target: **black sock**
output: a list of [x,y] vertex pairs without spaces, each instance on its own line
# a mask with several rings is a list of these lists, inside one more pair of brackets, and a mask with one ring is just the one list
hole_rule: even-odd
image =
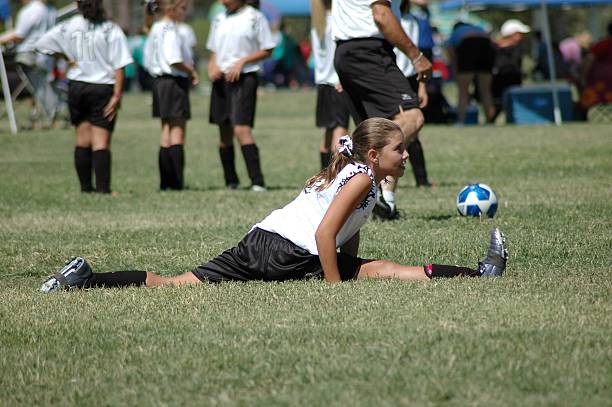
[[175,182],[173,179],[173,174],[171,158],[168,147],[160,147],[158,160],[160,176],[160,190],[165,190],[171,188]]
[[464,267],[445,265],[434,264],[430,264],[424,267],[426,275],[430,278],[451,278],[461,276],[477,277],[481,275],[477,270]]
[[74,158],[75,168],[80,182],[81,192],[93,192],[92,179],[92,151],[90,147],[80,147],[76,146],[74,153]]
[[223,169],[225,182],[226,186],[235,185],[239,185],[239,179],[235,167],[235,154],[233,145],[231,146],[219,147],[219,154]]
[[174,182],[173,189],[182,190],[184,186],[183,177],[185,157],[184,152],[184,147],[182,144],[172,145],[169,149],[169,153],[171,158],[172,170]]
[[407,151],[408,149],[409,158],[413,171],[417,186],[429,185],[429,183],[426,169],[423,149],[419,139],[418,139],[408,144]]
[[320,152],[321,169],[324,169],[328,167],[331,161],[331,156],[332,156],[330,152]]
[[100,150],[93,151],[92,156],[92,163],[96,178],[96,192],[101,193],[110,193],[111,163],[111,155],[110,150],[104,149]]
[[264,180],[260,165],[260,159],[258,149],[255,143],[241,146],[242,153],[244,157],[246,163],[247,171],[251,180],[252,185],[264,186]]
[[103,287],[117,287],[136,286],[145,285],[147,273],[144,271],[131,270],[129,271],[123,271],[104,273],[93,273],[92,276],[84,286],[84,288]]

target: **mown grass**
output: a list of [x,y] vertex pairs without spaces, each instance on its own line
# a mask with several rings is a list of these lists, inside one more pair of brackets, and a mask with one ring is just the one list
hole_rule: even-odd
[[[188,191],[158,193],[157,156],[158,123],[150,118],[145,96],[127,95],[113,142],[113,188],[119,196],[80,195],[72,163],[73,135],[71,129],[9,135],[7,124],[0,134],[0,405],[521,405],[612,405],[611,275],[612,254],[612,147],[610,126],[568,125],[561,127],[427,127],[422,135],[430,176],[439,186],[432,190],[417,190],[408,172],[397,195],[403,219],[392,223],[369,222],[363,229],[361,255],[417,264],[433,261],[474,265],[485,249],[490,227],[499,226],[507,235],[511,258],[504,279],[464,279],[419,283],[395,281],[362,281],[331,286],[320,281],[207,285],[185,288],[93,290],[45,296],[36,292],[41,282],[72,254],[84,255],[98,272],[136,268],[172,275],[187,271],[237,242],[254,222],[293,198],[306,178],[317,170],[320,132],[313,127],[314,93],[279,92],[261,95],[255,132],[270,192],[225,191],[216,153],[217,130],[207,123],[207,98],[199,93],[192,96],[194,118],[189,125],[186,175]],[[457,217],[453,201],[458,190],[471,180],[489,183],[498,193],[501,206],[495,219],[482,221]],[[248,180],[240,158],[239,171],[245,186]]]

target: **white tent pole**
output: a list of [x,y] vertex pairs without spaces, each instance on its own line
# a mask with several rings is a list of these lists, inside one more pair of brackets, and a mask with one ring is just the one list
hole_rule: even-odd
[[0,78],[2,85],[3,95],[7,113],[8,114],[11,132],[13,135],[17,134],[17,127],[12,102],[12,96],[11,94],[2,51],[0,48]]
[[561,125],[562,121],[556,84],[556,68],[554,60],[551,36],[546,4],[546,0],[540,0],[543,21],[542,24],[542,28],[546,45],[551,88],[553,99],[553,108],[554,120],[556,125]]

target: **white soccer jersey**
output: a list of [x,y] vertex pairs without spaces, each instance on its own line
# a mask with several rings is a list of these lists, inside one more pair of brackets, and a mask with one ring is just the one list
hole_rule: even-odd
[[[401,25],[407,35],[416,46],[419,41],[419,24],[417,18],[410,13],[406,13],[400,18]],[[402,51],[397,48],[393,48],[396,55],[396,62],[403,74],[407,77],[415,75],[416,71],[411,61]]]
[[60,53],[66,56],[71,63],[67,76],[67,79],[96,84],[115,84],[115,71],[124,67],[133,62],[128,46],[126,37],[120,27],[110,21],[95,24],[86,19],[81,15],[77,15],[64,22],[60,23],[40,38],[35,47],[41,52],[51,54]]
[[191,52],[179,32],[177,22],[163,19],[153,24],[144,47],[144,66],[152,76],[157,77],[164,75],[170,75],[180,77],[189,77],[188,73],[172,67],[173,64],[182,63],[189,65],[193,62],[190,59]]
[[333,199],[341,189],[354,176],[361,173],[367,174],[372,179],[372,186],[367,196],[352,213],[340,230],[336,238],[336,248],[341,247],[357,233],[371,214],[375,204],[377,187],[372,171],[369,167],[363,164],[355,164],[351,163],[344,167],[333,181],[329,187],[319,192],[313,189],[305,189],[291,202],[284,207],[274,211],[264,219],[253,227],[276,233],[285,238],[314,255],[318,255],[315,234]]
[[[223,72],[227,72],[238,60],[257,51],[273,49],[277,44],[272,35],[268,22],[265,17],[259,10],[247,5],[232,13],[223,12],[218,14],[211,26],[206,46],[211,51],[215,53],[217,64]],[[259,62],[245,64],[242,69],[242,73],[257,72],[260,68]]]
[[[373,3],[381,0],[334,0],[332,3],[332,10],[333,24],[332,35],[335,40],[348,40],[360,38],[383,38],[383,35],[374,21],[371,7]],[[395,15],[399,18],[400,14],[399,6],[400,0],[385,0],[390,4]]]
[[189,24],[182,22],[177,23],[177,28],[180,36],[183,42],[184,46],[188,52],[188,56],[186,57],[186,61],[188,65],[193,65],[194,57],[193,53],[194,49],[197,45],[197,38],[193,29]]
[[36,43],[42,35],[46,33],[55,24],[55,13],[43,3],[39,0],[33,0],[28,3],[18,12],[14,31],[23,41],[17,45],[16,50],[18,53],[35,51],[36,47]]
[[315,74],[315,83],[334,86],[340,81],[334,67],[334,56],[336,45],[332,38],[332,29],[331,14],[328,14],[326,20],[326,29],[324,37],[322,41],[319,41],[319,38],[314,28],[311,31],[311,35],[312,51],[314,56]]

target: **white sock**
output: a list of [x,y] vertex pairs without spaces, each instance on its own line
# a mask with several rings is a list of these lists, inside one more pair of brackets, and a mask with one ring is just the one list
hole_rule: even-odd
[[390,206],[391,210],[395,210],[395,194],[393,191],[389,191],[383,190],[382,193],[383,198],[388,205]]

